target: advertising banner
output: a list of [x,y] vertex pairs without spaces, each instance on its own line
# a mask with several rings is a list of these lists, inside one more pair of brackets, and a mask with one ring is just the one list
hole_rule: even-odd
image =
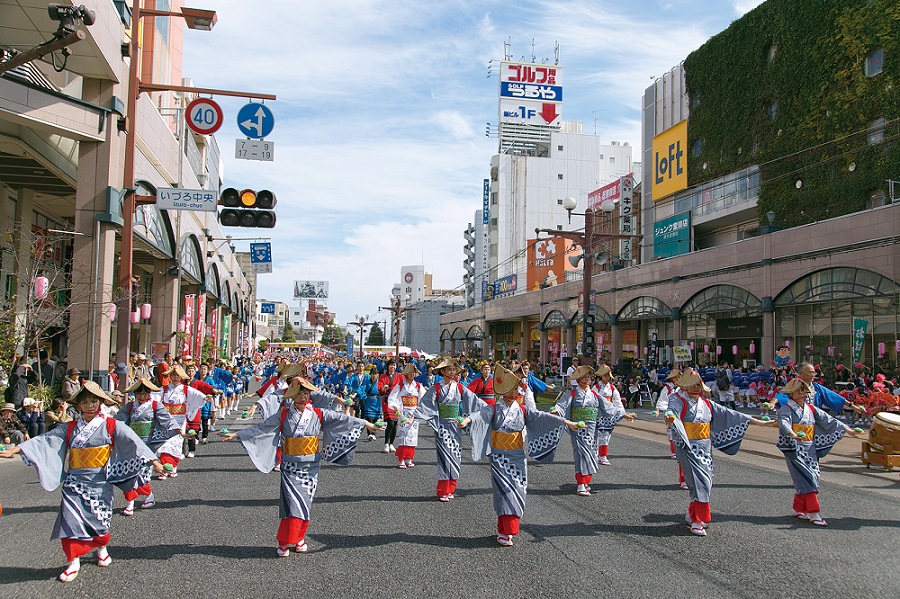
[[307,280],[305,281],[295,281],[294,286],[294,299],[328,299],[328,281],[315,281]]
[[186,334],[182,342],[180,353],[183,356],[191,355],[191,349],[193,341],[193,336],[192,338],[196,296],[194,295],[186,295],[184,298],[184,317],[185,327],[184,331]]
[[859,318],[853,318],[853,334],[852,351],[854,364],[859,363],[862,357],[868,325],[868,320]]
[[495,280],[493,284],[494,289],[492,294],[495,298],[501,295],[515,292],[517,289],[517,275],[509,275]]
[[652,198],[654,202],[659,201],[687,187],[688,183],[687,160],[685,153],[687,146],[687,121],[682,121],[653,138],[652,147],[653,162],[652,185]]
[[167,352],[169,352],[169,344],[166,342],[151,342],[151,358],[154,362],[158,362],[163,360]]
[[654,257],[661,258],[671,257],[691,252],[691,212],[688,211],[654,222],[654,236],[653,245]]
[[194,349],[193,356],[196,359],[202,359],[201,351],[206,330],[205,317],[206,319],[206,299],[205,294],[200,294],[197,299],[195,326],[195,337],[193,349]]
[[567,258],[572,251],[573,241],[565,238],[547,238],[549,239],[527,240],[527,291],[537,290],[544,286],[554,286],[565,282],[565,271],[574,269],[569,262]]

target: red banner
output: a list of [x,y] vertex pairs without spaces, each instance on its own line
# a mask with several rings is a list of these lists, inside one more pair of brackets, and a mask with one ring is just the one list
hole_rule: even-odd
[[212,358],[217,359],[218,357],[219,341],[218,336],[218,318],[220,307],[217,306],[212,312],[211,319],[210,335],[213,340]]
[[206,298],[204,294],[199,295],[197,301],[196,320],[194,350],[194,359],[201,359],[203,339],[205,335],[205,320],[206,316],[205,312],[206,304]]
[[185,326],[184,331],[186,335],[183,340],[180,350],[181,356],[187,356],[191,354],[192,341],[193,325],[194,319],[195,295],[188,295],[184,297],[184,320]]

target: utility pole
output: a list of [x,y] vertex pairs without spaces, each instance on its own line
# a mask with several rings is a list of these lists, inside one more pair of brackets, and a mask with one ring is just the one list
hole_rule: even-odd
[[[401,307],[401,295],[393,296],[394,305],[389,307],[380,307],[388,311],[393,315],[394,325],[395,357],[399,358],[400,336],[400,327],[402,314],[415,310],[414,308],[406,307]],[[407,294],[404,299],[410,299]]]

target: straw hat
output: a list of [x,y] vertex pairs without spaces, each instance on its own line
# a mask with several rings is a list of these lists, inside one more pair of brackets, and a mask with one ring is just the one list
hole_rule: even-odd
[[85,380],[81,389],[72,399],[72,404],[77,405],[83,398],[92,396],[102,401],[108,401],[110,398],[95,381]]
[[442,373],[443,370],[447,368],[453,368],[461,371],[463,370],[456,358],[446,358],[442,360],[432,369],[434,373]]
[[145,387],[151,391],[151,392],[155,392],[161,390],[157,386],[153,384],[151,380],[145,377],[141,377],[135,381],[125,390],[128,394],[137,391],[141,386]]
[[594,369],[588,365],[581,365],[572,372],[571,378],[576,381],[581,378],[588,376],[593,376],[595,373]]
[[0,411],[16,411],[16,408],[14,404],[10,403],[4,403],[0,409]]
[[183,379],[187,379],[190,378],[184,369],[180,364],[175,364],[171,370],[170,375],[175,375]]
[[679,369],[675,368],[673,368],[666,377],[666,380],[675,380],[679,378],[682,374],[682,373]]
[[298,376],[304,376],[307,374],[305,365],[301,363],[290,363],[282,370],[281,375],[282,379],[286,379]]
[[416,375],[420,374],[420,370],[419,370],[414,363],[410,362],[404,368],[400,374],[407,375]]
[[711,392],[710,388],[705,384],[699,374],[693,368],[687,368],[675,382],[676,386],[683,389],[688,389],[700,385],[704,392]]
[[813,389],[804,381],[797,376],[789,381],[782,387],[781,392],[789,396],[798,391],[802,391],[805,395],[813,392]]
[[611,370],[609,366],[604,364],[598,367],[595,371],[596,376],[600,377],[602,376],[611,375]]
[[295,376],[292,381],[288,389],[284,393],[284,399],[290,399],[296,396],[301,389],[306,389],[312,392],[319,392],[319,389],[308,380],[301,376]]
[[493,387],[495,395],[499,397],[505,396],[513,392],[518,390],[521,384],[521,378],[516,374],[501,365],[497,365],[494,374],[494,383]]

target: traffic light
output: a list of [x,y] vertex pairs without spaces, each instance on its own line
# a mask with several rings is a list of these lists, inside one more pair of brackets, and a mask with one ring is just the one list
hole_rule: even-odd
[[268,190],[255,191],[250,189],[239,191],[234,188],[226,188],[221,194],[219,204],[224,207],[219,216],[219,221],[222,226],[233,227],[274,228],[276,221],[276,216],[274,210],[276,203],[276,198],[274,193]]

